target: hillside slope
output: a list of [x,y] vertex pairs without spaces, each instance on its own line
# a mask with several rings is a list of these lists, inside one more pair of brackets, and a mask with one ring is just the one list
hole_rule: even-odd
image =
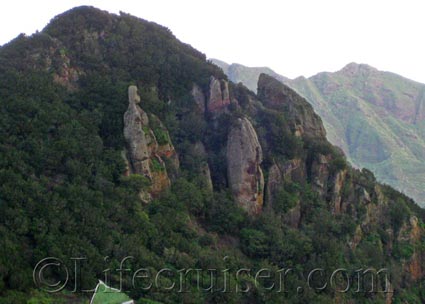
[[[412,200],[388,186],[379,184],[370,171],[351,168],[341,150],[328,143],[322,120],[309,103],[294,90],[266,74],[259,75],[257,95],[242,85],[230,82],[220,69],[208,62],[203,54],[176,39],[168,29],[127,14],[114,15],[91,7],[78,7],[55,17],[43,31],[30,37],[21,35],[0,49],[0,253],[0,303],[86,303],[100,278],[112,288],[122,287],[129,297],[141,303],[356,303],[424,302],[425,298],[420,287],[425,277],[425,213]],[[323,290],[323,279],[331,280],[334,271],[343,268],[350,277],[359,274],[359,269],[382,269],[381,275],[373,274],[374,282],[356,280],[348,292],[340,292],[344,285],[330,284]],[[279,286],[282,272],[289,269],[284,292]],[[56,258],[44,268],[33,269],[46,257]],[[75,259],[81,259],[81,272],[75,273]],[[270,270],[270,278],[255,276],[265,270]],[[316,276],[307,275],[319,267],[324,270]],[[62,292],[48,292],[64,283]],[[180,278],[188,271],[197,271],[195,275]]]
[[[291,80],[281,76],[278,79],[296,90],[308,100],[323,119],[327,131],[328,139],[334,144],[342,148],[350,162],[355,166],[360,168],[364,167],[370,169],[381,182],[389,184],[413,198],[422,206],[425,202],[425,136],[424,132],[425,120],[425,85],[415,82],[392,73],[379,71],[367,65],[351,63],[338,72],[331,73],[323,72],[309,78],[301,77]],[[271,73],[265,68],[254,68],[242,67],[238,64],[229,65],[213,60],[214,63],[222,67],[232,81],[245,83],[252,91],[257,89],[252,84],[261,73]],[[232,69],[237,69],[241,73],[232,73]]]

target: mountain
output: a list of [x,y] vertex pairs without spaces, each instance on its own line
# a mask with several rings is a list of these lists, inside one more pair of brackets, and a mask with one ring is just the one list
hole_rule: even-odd
[[[425,136],[424,132],[425,116],[425,85],[388,72],[383,72],[364,64],[351,63],[339,71],[333,73],[323,72],[309,78],[301,77],[291,80],[283,77],[277,78],[291,87],[308,99],[322,118],[328,134],[328,139],[334,144],[342,148],[350,162],[357,167],[370,169],[380,181],[388,184],[407,194],[420,204],[424,204],[425,190],[423,186],[425,182]],[[266,68],[254,68],[242,67],[238,64],[228,65],[213,59],[214,64],[219,65],[232,81],[243,83],[252,90],[256,89],[252,82],[263,72],[269,73]],[[229,72],[235,69],[242,73]]]
[[[53,18],[44,30],[29,37],[21,35],[0,49],[0,303],[87,303],[100,279],[122,298],[132,298],[138,303],[376,303],[424,302],[425,298],[420,287],[425,277],[425,212],[406,196],[390,187],[379,183],[370,171],[353,168],[348,164],[342,151],[328,142],[322,119],[308,102],[293,89],[265,73],[259,76],[257,94],[228,80],[221,69],[207,61],[205,55],[180,41],[166,28],[124,13],[117,15],[83,5]],[[348,292],[343,292],[346,277],[353,278]]]
[[267,67],[247,67],[243,65],[235,63],[231,64],[230,65],[224,62],[217,59],[210,59],[212,63],[220,67],[229,78],[236,83],[241,82],[248,88],[255,93],[257,89],[257,84],[259,75],[263,73],[269,75],[282,82],[286,83],[289,79],[275,72],[271,69]]

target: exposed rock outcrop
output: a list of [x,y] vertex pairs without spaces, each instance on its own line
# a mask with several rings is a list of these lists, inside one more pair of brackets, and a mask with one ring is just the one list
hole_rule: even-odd
[[284,177],[279,167],[275,162],[269,169],[267,185],[266,190],[266,206],[267,210],[271,209],[273,205],[274,199],[274,195],[278,192],[280,187],[283,185]]
[[128,90],[129,104],[128,108],[124,115],[124,134],[127,144],[127,148],[129,153],[131,166],[131,173],[133,173],[145,175],[151,178],[151,174],[149,164],[150,151],[149,150],[148,145],[154,144],[150,135],[150,129],[146,128],[148,124],[148,119],[147,115],[138,105],[140,102],[140,98],[137,93],[137,86],[130,86]]
[[206,151],[205,147],[202,142],[196,142],[191,148],[191,154],[194,158],[198,159],[200,164],[198,169],[200,174],[201,180],[201,184],[206,187],[209,191],[213,191],[213,185],[211,177],[211,173],[209,165],[207,161],[208,157],[207,151]]
[[[28,69],[41,70],[50,73],[53,79],[53,82],[62,86],[69,91],[76,91],[79,85],[78,82],[81,76],[85,74],[82,68],[77,66],[71,59],[70,53],[63,43],[58,39],[39,33],[38,33],[33,36],[36,42],[21,52],[20,56],[19,69],[22,70]],[[26,40],[29,38],[22,34],[17,39],[22,40]]]
[[212,75],[210,79],[209,92],[209,96],[207,104],[207,108],[208,112],[213,113],[219,113],[223,112],[230,103],[230,97],[228,83],[226,80],[221,80],[217,79]]
[[332,182],[331,204],[333,208],[333,213],[336,214],[340,214],[343,208],[342,203],[342,191],[344,184],[346,176],[347,171],[346,170],[342,170],[338,172],[337,173]]
[[206,109],[206,100],[204,94],[202,90],[197,84],[193,84],[193,87],[191,93],[198,108],[201,113],[204,114]]
[[311,173],[312,185],[313,189],[317,191],[321,197],[325,197],[327,193],[328,185],[329,173],[330,175],[329,168],[329,164],[331,160],[331,156],[329,155],[318,154],[314,160],[311,167]]
[[164,159],[166,160],[177,170],[179,166],[178,157],[172,144],[167,130],[156,116],[146,114],[139,105],[140,101],[136,86],[130,86],[128,89],[129,105],[127,110],[124,115],[124,135],[127,145],[128,170],[127,174],[139,174],[145,176],[150,180],[151,184],[148,195],[145,193],[141,194],[145,201],[149,201],[151,196],[155,197],[171,185]]
[[409,243],[413,250],[412,254],[409,259],[405,261],[403,267],[404,269],[404,273],[408,275],[407,279],[413,282],[417,281],[425,275],[425,267],[423,266],[425,261],[425,255],[422,251],[417,249],[417,244],[420,244],[423,233],[421,228],[419,225],[419,219],[415,216],[411,216],[408,222],[404,223],[400,230],[398,234],[397,240],[402,243]]
[[[293,181],[297,180],[298,176],[295,172],[300,169],[301,165],[301,159],[294,159],[285,162],[284,164],[279,164],[275,162],[270,168],[268,173],[268,177],[266,189],[266,209],[270,211],[272,207],[273,209],[273,204],[276,203],[276,195],[284,186],[286,181]],[[301,218],[301,202],[302,201],[298,200],[295,205],[290,209],[286,211],[283,217],[283,221],[288,225],[293,228],[298,228]]]
[[227,168],[229,185],[234,197],[238,204],[250,214],[257,214],[262,210],[263,200],[264,178],[260,165],[263,159],[261,147],[256,133],[250,121],[246,118],[239,118],[234,126],[231,130],[228,136],[226,158],[227,156]]
[[279,190],[279,188],[283,186],[284,181],[289,180],[289,181],[300,182],[301,179],[306,177],[305,176],[304,172],[299,172],[304,170],[301,159],[293,159],[285,162],[282,164],[275,161],[269,170],[266,191],[266,201],[267,209],[273,205],[274,196]]
[[79,79],[80,71],[71,65],[70,59],[65,53],[62,48],[62,52],[59,50],[61,61],[56,64],[61,64],[57,70],[58,72],[53,74],[53,80],[54,82],[64,86],[69,90],[74,91],[77,89],[77,82]]
[[321,119],[314,111],[312,107],[307,100],[299,95],[292,89],[272,77],[265,74],[261,74],[258,83],[258,96],[265,106],[270,108],[282,110],[290,123],[291,128],[294,134],[298,136],[306,136],[324,139],[327,136]]

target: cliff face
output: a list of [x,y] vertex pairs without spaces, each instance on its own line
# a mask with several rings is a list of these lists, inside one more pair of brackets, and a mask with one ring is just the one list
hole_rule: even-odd
[[351,63],[339,71],[332,73],[320,73],[308,79],[299,78],[287,83],[308,98],[326,122],[329,135],[329,140],[340,146],[354,165],[372,170],[380,181],[387,183],[406,193],[421,204],[424,196],[421,185],[425,182],[421,173],[425,169],[423,165],[425,155],[419,151],[424,151],[424,135],[422,130],[423,114],[423,109],[425,86],[421,84],[391,73],[380,71],[367,65]]
[[260,165],[263,159],[261,147],[256,133],[250,121],[246,118],[239,118],[234,126],[230,131],[227,141],[227,150],[226,154],[227,162],[227,171],[230,188],[237,203],[243,207],[250,214],[257,214],[261,211],[263,203],[264,179]]
[[297,136],[307,136],[319,138],[326,138],[326,132],[323,126],[321,119],[314,111],[312,107],[305,99],[300,96],[292,89],[273,78],[265,74],[261,74],[258,81],[258,96],[263,101],[265,106],[270,108],[277,109],[284,111],[291,123],[291,127]]
[[[308,182],[316,194],[322,199],[327,202],[329,210],[336,216],[346,215],[355,218],[358,224],[350,242],[351,248],[355,248],[364,241],[365,236],[378,227],[388,227],[387,217],[396,207],[387,195],[383,194],[383,188],[377,184],[373,174],[366,170],[361,172],[347,166],[342,152],[327,142],[324,129],[320,119],[308,105],[306,100],[287,87],[268,76],[260,76],[258,87],[260,101],[267,107],[280,112],[290,124],[294,136],[301,137],[310,146],[310,150],[299,153],[296,158],[284,161],[276,161],[269,167],[266,191],[267,210],[273,209],[275,205],[279,205],[282,198],[277,194],[293,183],[302,184]],[[418,227],[415,218],[406,219],[399,231],[388,229],[387,254],[394,254],[392,244],[401,242],[413,250],[405,259],[403,263],[405,279],[412,282],[417,281],[419,277],[423,277],[423,270],[420,265],[423,258],[423,252],[417,248],[418,238],[425,235],[424,230]],[[294,198],[291,205],[285,209],[283,220],[292,227],[298,227],[303,221],[304,213],[307,207],[302,200]]]
[[206,102],[205,97],[203,93],[201,88],[196,84],[194,84],[191,93],[192,95],[200,113],[204,114],[206,110]]
[[323,120],[329,141],[343,149],[347,157],[352,164],[360,168],[364,167],[372,170],[380,181],[386,183],[407,194],[421,205],[425,194],[422,186],[425,182],[423,173],[424,167],[425,135],[424,131],[425,105],[425,85],[392,73],[381,71],[365,64],[350,63],[340,70],[332,73],[323,72],[308,78],[300,77],[292,80],[282,76],[267,68],[255,68],[247,67],[236,64],[229,65],[221,61],[213,60],[214,63],[223,68],[229,79],[237,83],[241,82],[253,91],[257,91],[257,81],[261,73],[265,73],[294,89],[308,100]]
[[[73,10],[53,20],[46,30],[31,37],[22,37],[0,49],[0,201],[0,234],[5,246],[0,246],[0,296],[6,303],[17,303],[15,291],[25,292],[33,288],[32,271],[36,259],[56,254],[61,257],[87,254],[90,261],[101,261],[105,254],[110,254],[112,265],[119,265],[123,255],[129,253],[155,271],[168,264],[171,269],[206,267],[228,268],[225,254],[239,267],[255,265],[286,265],[307,273],[319,265],[330,272],[343,266],[355,271],[360,265],[377,269],[390,267],[395,301],[408,302],[413,297],[419,302],[425,300],[415,284],[424,278],[424,212],[408,198],[389,187],[378,184],[370,171],[350,168],[341,152],[328,142],[320,119],[304,99],[272,78],[261,76],[258,95],[227,80],[220,70],[206,61],[205,56],[175,38],[169,30],[126,14],[116,15],[86,7]],[[146,292],[148,296],[159,302],[234,303],[279,303],[288,300],[287,294],[262,292],[262,286],[250,293],[226,293],[202,292],[190,281],[190,293]],[[299,281],[288,280],[288,291],[294,291],[294,302],[317,302],[330,303],[339,299],[331,289],[298,294]],[[383,301],[386,295],[379,293],[355,294],[345,293],[340,301]],[[87,272],[88,284],[96,282],[105,265],[94,262],[93,273]],[[138,85],[128,88],[129,81]],[[10,263],[11,254],[17,259]]]
[[229,93],[228,82],[224,80],[218,80],[212,76],[210,80],[209,91],[209,97],[207,103],[207,110],[212,113],[217,112],[222,112],[230,103],[230,97]]
[[[124,115],[124,136],[127,143],[129,166],[129,172],[125,174],[139,174],[148,178],[151,184],[149,194],[141,194],[145,201],[149,201],[151,196],[157,196],[170,186],[170,180],[168,176],[164,159],[169,159],[175,168],[179,167],[178,157],[170,139],[168,132],[157,117],[153,116],[149,119],[148,114],[142,110],[139,105],[141,101],[135,85],[128,87],[129,105],[127,110]],[[161,137],[156,139],[155,131],[151,129],[152,125],[156,125],[156,134]]]

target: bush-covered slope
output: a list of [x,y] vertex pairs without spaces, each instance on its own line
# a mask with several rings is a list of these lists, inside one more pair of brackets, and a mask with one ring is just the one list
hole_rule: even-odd
[[[265,74],[260,77],[258,97],[243,86],[228,82],[220,69],[207,62],[204,55],[177,40],[168,29],[126,14],[114,15],[89,7],[79,7],[54,18],[43,31],[30,37],[20,36],[0,49],[0,283],[0,303],[55,303],[87,300],[91,293],[80,291],[92,288],[109,273],[107,284],[117,288],[121,282],[130,297],[141,303],[149,299],[165,303],[319,303],[354,301],[360,303],[384,303],[386,299],[397,301],[424,301],[419,287],[424,276],[424,212],[408,198],[389,187],[379,185],[368,170],[359,171],[348,166],[342,153],[325,140],[324,127],[310,105],[294,91]],[[123,152],[128,143],[124,137],[124,114],[128,106],[127,87],[136,84],[141,98],[140,109],[150,115],[152,133],[161,141],[161,122],[166,127],[179,157],[180,166],[174,173],[165,161],[172,186],[148,203],[143,203],[140,194],[153,182],[142,174],[128,174]],[[328,278],[337,268],[346,268],[349,273],[368,268],[387,268],[393,293],[370,292],[357,286],[344,293],[334,286],[320,290],[322,276],[310,282],[306,279],[313,268],[322,268]],[[74,258],[85,257],[79,276],[72,271],[64,292],[47,294],[33,283],[33,269],[40,260],[47,257],[59,258],[70,270],[74,269]],[[265,268],[278,276],[284,268],[293,270],[285,284],[286,293],[268,289],[270,281],[262,278],[255,285],[255,272]],[[131,274],[143,267],[154,277],[162,269],[167,269],[150,289],[126,273],[120,279],[120,263],[126,256],[132,256],[125,264]],[[181,293],[179,287],[166,289],[178,281],[181,270],[201,269],[201,286],[192,276]],[[64,282],[66,275],[60,268],[45,275],[55,282]],[[209,269],[216,269],[214,288],[208,289]],[[378,286],[383,290],[385,282],[381,276]],[[73,292],[75,278],[78,282],[77,293]],[[229,163],[237,170],[237,174],[228,168]],[[255,206],[255,215],[246,207]]]

